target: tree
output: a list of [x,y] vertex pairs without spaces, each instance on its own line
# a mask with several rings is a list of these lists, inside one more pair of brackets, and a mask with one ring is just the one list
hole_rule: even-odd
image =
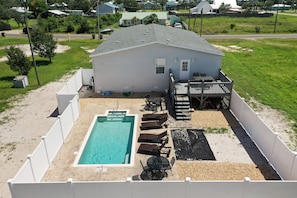
[[146,26],[148,24],[155,23],[159,23],[159,20],[156,14],[151,14],[145,22]]
[[42,13],[48,10],[49,6],[47,5],[45,0],[32,0],[30,4],[31,10],[32,10],[34,15],[36,18]]
[[10,66],[11,70],[18,72],[19,75],[28,75],[29,71],[31,67],[31,64],[29,60],[26,56],[23,51],[20,50],[20,49],[13,46],[9,47],[11,48],[6,49],[8,61],[7,62],[8,65]]
[[219,8],[219,12],[223,14],[227,12],[230,8],[230,4],[228,4],[222,3]]
[[40,57],[44,57],[49,58],[50,62],[52,62],[52,58],[55,56],[55,52],[54,52],[57,47],[57,42],[53,39],[53,35],[42,30],[37,28],[33,28],[31,32],[31,37],[32,41],[33,49]]

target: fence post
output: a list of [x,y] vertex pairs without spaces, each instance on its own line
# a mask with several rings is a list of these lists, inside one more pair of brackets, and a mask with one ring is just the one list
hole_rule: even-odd
[[186,183],[185,188],[185,198],[189,198],[190,197],[189,192],[191,182],[191,178],[190,177],[186,177],[185,180],[185,185]]
[[31,159],[31,154],[29,155],[27,155],[27,159],[29,160],[31,170],[34,182],[36,182],[36,179],[33,167]]
[[12,198],[14,198],[13,191],[13,179],[11,179],[7,180],[7,181],[11,195]]
[[250,178],[249,177],[245,177],[244,179],[242,193],[242,198],[245,198],[246,196],[246,192],[248,192],[248,186],[250,183]]
[[274,133],[274,137],[271,151],[269,159],[273,159],[272,158],[274,151],[276,141],[278,137],[278,133],[276,133],[278,132]]
[[240,124],[241,122],[241,118],[242,120],[241,115],[242,117],[242,111],[245,100],[244,98],[240,97],[241,101],[241,104],[239,114],[238,116],[239,120]]
[[73,179],[72,178],[68,178],[67,181],[67,183],[69,190],[70,197],[75,198],[75,197],[72,185]]
[[46,154],[48,162],[49,167],[51,163],[50,162],[48,151],[45,139],[45,136],[42,136],[42,140],[45,147]]
[[63,140],[63,145],[65,142],[65,138],[63,133],[63,129],[62,124],[61,117],[59,114],[58,118],[61,131],[62,138]]
[[132,183],[132,179],[133,178],[129,177],[126,179],[126,183],[128,186],[130,195],[127,195],[127,197],[133,198],[133,190]]
[[288,179],[290,179],[296,179],[296,175],[295,174],[295,178],[294,177],[294,175],[292,176],[293,172],[292,174],[293,169],[297,156],[297,152],[293,152],[294,156],[294,158],[291,164],[289,171],[289,175],[291,176],[293,177]]

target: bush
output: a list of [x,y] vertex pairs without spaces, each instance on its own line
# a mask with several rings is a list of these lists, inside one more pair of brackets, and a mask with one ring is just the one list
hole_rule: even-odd
[[19,75],[28,75],[29,71],[31,67],[31,64],[29,60],[26,56],[23,51],[20,50],[20,49],[13,46],[9,47],[11,48],[6,49],[8,61],[7,62],[8,65],[10,66],[11,70],[18,72]]
[[83,33],[89,32],[90,28],[88,22],[86,21],[82,21],[81,25],[80,26],[77,31],[78,34]]
[[257,26],[255,28],[255,32],[258,33],[260,33],[260,30],[261,28]]
[[67,33],[72,32],[74,32],[74,28],[75,29],[73,25],[69,24],[66,29],[66,31]]
[[230,24],[230,29],[234,29],[236,25],[234,24]]

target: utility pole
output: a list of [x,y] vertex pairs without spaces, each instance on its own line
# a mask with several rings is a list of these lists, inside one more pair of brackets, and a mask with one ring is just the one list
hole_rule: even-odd
[[203,7],[201,10],[201,18],[200,31],[200,38],[202,34],[202,27],[203,13]]
[[276,32],[276,28],[278,15],[279,2],[278,1],[277,11],[275,20],[274,29],[274,35]]
[[98,44],[100,41],[100,24],[99,9],[99,0],[97,0],[97,7],[96,11],[97,15],[97,19],[98,33]]
[[28,26],[27,18],[26,14],[27,16],[27,0],[24,0],[24,2],[25,6],[24,4],[25,17],[24,15],[25,22],[27,33],[28,38],[30,46],[30,48],[32,59],[33,64],[34,68],[37,81],[37,82],[40,87],[40,82],[39,78],[36,64],[33,51],[33,47],[31,39],[30,30]]

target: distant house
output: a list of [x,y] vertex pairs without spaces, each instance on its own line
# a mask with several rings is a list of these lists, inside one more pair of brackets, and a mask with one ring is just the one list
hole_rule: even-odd
[[98,92],[112,91],[113,92],[150,92],[154,91],[159,92],[163,92],[168,89],[169,73],[172,72],[177,80],[188,80],[196,72],[203,73],[217,78],[220,72],[222,57],[224,54],[205,40],[193,32],[175,28],[154,24],[148,25],[139,25],[117,30],[91,54],[94,73],[94,78],[95,90]]
[[168,18],[167,13],[168,12],[123,12],[120,20],[119,23],[120,26],[126,27],[139,24],[145,24],[145,22],[149,19],[147,18],[153,14],[156,14],[158,18],[160,26],[161,25],[166,25],[166,22]]
[[119,7],[113,4],[108,2],[109,3],[106,3],[99,5],[99,15],[104,14],[115,14],[119,9]]
[[290,10],[291,9],[291,5],[281,4],[273,4],[275,5],[271,6],[271,10]]
[[179,2],[173,1],[167,1],[163,8],[163,10],[176,10],[179,4]]
[[42,13],[41,16],[44,17],[53,16],[57,17],[61,17],[69,15],[68,13],[58,10],[49,10],[47,11]]
[[196,7],[190,9],[190,13],[193,14],[201,14],[201,10],[202,12],[202,14],[206,14],[211,13],[213,12],[213,8],[211,6],[206,0],[202,0]]
[[225,5],[229,5],[230,6],[230,10],[235,10],[242,9],[240,8],[242,7],[237,5],[237,1],[235,0],[214,0],[212,4],[211,3],[211,7],[215,10],[219,10],[220,6],[224,3]]
[[143,4],[143,8],[146,10],[150,10],[154,8],[155,4],[155,3],[148,1],[145,2],[141,4]]

